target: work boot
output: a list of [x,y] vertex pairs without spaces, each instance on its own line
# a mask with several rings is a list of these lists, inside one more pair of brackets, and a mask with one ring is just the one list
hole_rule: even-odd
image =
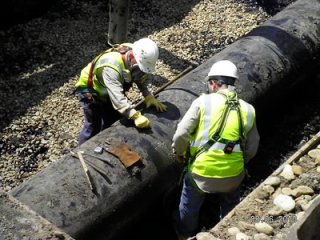
[[181,233],[180,232],[177,227],[175,223],[174,221],[172,225],[177,237],[177,240],[191,240],[195,238],[188,236],[186,236]]
[[177,229],[177,228],[174,227],[175,232],[177,237],[177,240],[188,240],[189,238],[188,237],[181,234]]

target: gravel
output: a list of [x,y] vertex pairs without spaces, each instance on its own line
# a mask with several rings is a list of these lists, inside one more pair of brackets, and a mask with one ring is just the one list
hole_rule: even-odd
[[[69,1],[58,2],[39,18],[35,18],[25,22],[0,31],[1,52],[0,61],[1,70],[0,77],[1,86],[0,95],[0,189],[8,191],[33,175],[77,146],[79,133],[82,127],[83,115],[73,90],[82,68],[94,57],[106,48],[108,27],[108,7],[106,2],[94,1]],[[155,1],[131,1],[132,12],[129,25],[128,40],[132,42],[142,37],[150,37],[160,46],[160,58],[155,75],[149,82],[150,89],[154,91],[189,66],[197,66],[272,16],[255,1],[247,0],[238,1],[224,0],[211,1],[207,0]],[[134,104],[142,97],[135,87],[126,94]]]
[[[313,149],[308,151],[300,157],[292,158],[290,162],[286,162],[283,168],[278,170],[251,193],[225,218],[210,230],[212,239],[236,239],[236,235],[239,231],[246,236],[242,239],[259,239],[257,234],[265,233],[264,239],[272,239],[281,240],[286,239],[294,224],[304,216],[310,214],[306,211],[311,206],[312,202],[319,198],[319,173],[318,168],[320,156],[320,147],[316,145]],[[287,179],[285,173],[287,167],[293,167],[294,176]],[[313,139],[319,141],[319,132]],[[309,230],[311,234],[315,230],[311,227]],[[313,151],[319,152],[316,155],[312,156]],[[310,225],[310,223],[305,222],[305,225]],[[198,240],[202,240],[202,238],[197,237]],[[304,236],[306,239],[310,236]]]

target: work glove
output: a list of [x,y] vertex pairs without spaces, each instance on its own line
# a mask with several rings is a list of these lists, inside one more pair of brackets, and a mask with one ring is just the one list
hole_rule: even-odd
[[130,119],[134,121],[135,126],[138,128],[149,128],[150,126],[150,120],[141,114],[141,112],[137,111]]
[[94,103],[95,101],[91,92],[83,92],[85,93],[81,93],[83,98],[83,101],[86,103],[91,104],[89,103]]
[[159,101],[153,96],[152,95],[148,95],[144,100],[147,108],[149,108],[151,106],[155,106],[155,107],[158,112],[161,111],[159,112],[167,111],[167,106]]
[[172,149],[172,150],[175,156],[175,159],[177,163],[183,164],[186,162],[186,158],[185,154],[186,156],[185,152],[181,153],[182,154],[177,154],[175,148]]
[[175,159],[176,157],[176,162],[181,163],[179,164],[184,164],[186,161],[186,159],[184,155],[176,155]]

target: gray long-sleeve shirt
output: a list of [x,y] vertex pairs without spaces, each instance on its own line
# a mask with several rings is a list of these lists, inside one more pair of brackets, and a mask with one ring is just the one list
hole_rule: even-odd
[[[188,110],[178,125],[175,133],[173,137],[173,141],[172,146],[175,150],[177,155],[181,155],[185,152],[187,148],[192,135],[196,130],[198,126],[200,118],[200,103],[199,98],[193,101],[193,102]],[[220,179],[214,178],[210,179],[206,178],[193,174],[192,175],[199,188],[206,192],[221,192],[233,190],[235,188],[240,184],[244,176],[244,173],[242,173],[238,176],[229,178]],[[256,123],[254,123],[253,127],[247,135],[246,141],[244,145],[244,158],[245,162],[247,162],[256,155],[258,149],[260,137],[257,128]],[[229,91],[228,89],[222,89],[217,92],[224,92]]]
[[[123,86],[120,81],[120,74],[115,70],[109,67],[105,67],[102,72],[102,78],[106,87],[106,90],[112,104],[115,110],[119,111],[122,115],[129,119],[133,116],[136,112],[133,105],[131,105],[128,99],[124,94],[124,91]],[[142,84],[138,81],[134,81],[137,85],[143,96],[145,97],[151,94],[146,85]],[[137,77],[141,77],[143,76],[139,76]]]

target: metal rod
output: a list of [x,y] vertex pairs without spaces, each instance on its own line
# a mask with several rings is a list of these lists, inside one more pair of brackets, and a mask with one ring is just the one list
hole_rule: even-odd
[[83,154],[97,159],[106,163],[110,166],[113,167],[113,166],[110,162],[110,161],[104,158],[90,154],[85,152],[84,154],[83,152]]
[[[176,81],[184,75],[193,69],[193,66],[190,65],[190,66],[178,74],[173,80],[169,81],[165,84],[163,85],[154,92],[153,95],[156,96],[158,94],[170,85]],[[144,103],[144,99],[140,100],[135,106],[135,108],[139,108]]]

